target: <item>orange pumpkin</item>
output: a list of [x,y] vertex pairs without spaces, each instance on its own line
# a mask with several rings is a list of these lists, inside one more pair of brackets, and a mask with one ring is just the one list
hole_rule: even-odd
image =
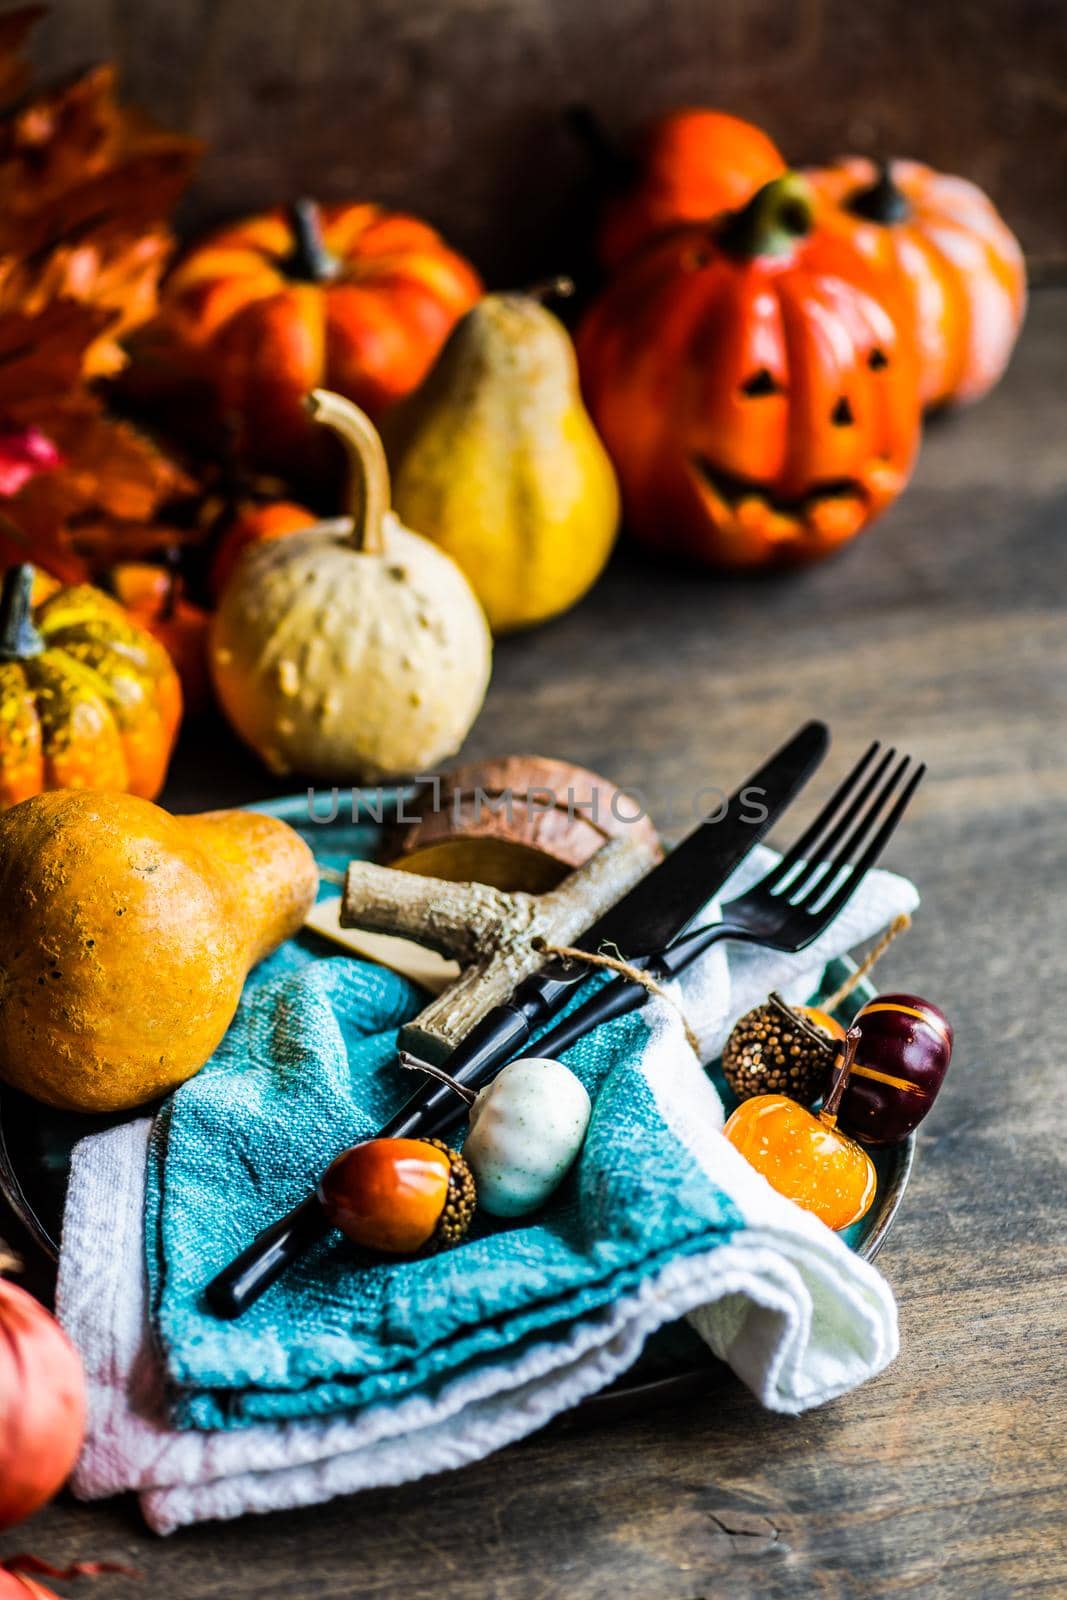
[[918,349],[921,400],[927,406],[973,401],[987,393],[999,379],[1008,363],[1026,308],[1025,266],[1020,246],[987,197],[969,180],[942,174],[915,161],[895,161],[880,168],[863,157],[849,157],[807,174],[817,197],[820,226],[843,237],[880,271],[892,278],[913,317],[913,333]]
[[907,338],[901,335],[890,289],[843,240],[814,229],[811,196],[802,179],[789,173],[765,186],[746,206],[714,225],[680,229],[652,244],[625,265],[587,315],[577,338],[583,384],[592,414],[618,469],[629,526],[644,542],[712,564],[747,567],[812,560],[853,537],[894,499],[908,479],[917,447],[920,419],[915,365]]
[[164,647],[129,618],[117,601],[89,585],[54,588],[40,604],[33,606],[34,568],[24,565],[7,570],[0,593],[0,810],[45,790],[65,788],[119,790],[152,799],[162,787],[181,715],[182,699],[178,677]]
[[368,204],[317,205],[304,199],[290,208],[248,218],[219,230],[190,252],[169,279],[163,315],[180,340],[206,353],[224,412],[235,420],[239,442],[249,455],[274,467],[305,465],[312,429],[301,403],[312,388],[323,386],[344,394],[373,415],[418,386],[457,319],[481,294],[477,273],[424,222]]
[[600,229],[599,250],[603,264],[611,269],[660,232],[683,223],[705,222],[748,201],[758,188],[784,172],[786,163],[770,139],[756,126],[727,113],[701,108],[676,110],[649,125],[640,140],[635,159],[636,180],[627,191],[607,205]]
[[262,541],[275,539],[315,524],[320,519],[305,507],[291,501],[275,501],[261,503],[251,502],[239,508],[219,541],[210,570],[210,586],[213,597],[218,601],[242,554],[249,545]]
[[169,567],[143,562],[125,562],[114,567],[109,574],[109,588],[130,616],[164,646],[178,672],[186,711],[193,714],[203,711],[212,701],[207,657],[207,640],[211,614],[186,598],[182,577]]

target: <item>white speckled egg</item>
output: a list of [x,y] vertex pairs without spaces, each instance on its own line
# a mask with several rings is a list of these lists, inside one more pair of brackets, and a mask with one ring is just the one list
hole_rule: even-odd
[[469,1132],[462,1151],[476,1178],[479,1207],[498,1217],[518,1217],[539,1208],[561,1182],[581,1149],[592,1113],[588,1093],[577,1077],[564,1064],[549,1058],[527,1058],[510,1063],[478,1095],[471,1109]]

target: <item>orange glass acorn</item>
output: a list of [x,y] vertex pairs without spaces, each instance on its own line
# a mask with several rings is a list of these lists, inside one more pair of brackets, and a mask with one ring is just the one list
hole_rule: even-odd
[[455,1245],[465,1236],[476,1207],[475,1179],[461,1156],[438,1139],[379,1138],[360,1143],[343,1152],[328,1168],[319,1185],[319,1199],[331,1223],[358,1245],[390,1255],[408,1255]]
[[834,1230],[840,1230],[863,1218],[873,1202],[877,1177],[872,1161],[862,1147],[837,1129],[837,1114],[848,1081],[860,1036],[857,1028],[848,1031],[831,1090],[817,1116],[783,1094],[759,1095],[740,1104],[723,1129],[726,1137],[775,1190],[812,1213]]

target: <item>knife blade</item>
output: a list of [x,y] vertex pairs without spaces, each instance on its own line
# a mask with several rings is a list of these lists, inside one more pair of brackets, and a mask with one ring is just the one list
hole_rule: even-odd
[[730,797],[724,810],[717,808],[576,941],[576,948],[594,952],[609,944],[619,950],[625,960],[636,961],[665,949],[684,931],[755,845],[759,843],[821,763],[829,748],[829,730],[823,722],[809,721]]

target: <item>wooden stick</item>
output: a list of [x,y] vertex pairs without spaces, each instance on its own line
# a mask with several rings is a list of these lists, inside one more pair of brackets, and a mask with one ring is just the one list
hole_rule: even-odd
[[349,864],[340,914],[341,925],[406,937],[459,961],[465,971],[401,1032],[401,1048],[438,1063],[493,1006],[506,1000],[520,981],[544,962],[537,943],[568,945],[651,869],[659,855],[656,841],[629,833],[609,841],[591,858],[548,894],[507,893],[479,883],[456,883],[358,861]]

